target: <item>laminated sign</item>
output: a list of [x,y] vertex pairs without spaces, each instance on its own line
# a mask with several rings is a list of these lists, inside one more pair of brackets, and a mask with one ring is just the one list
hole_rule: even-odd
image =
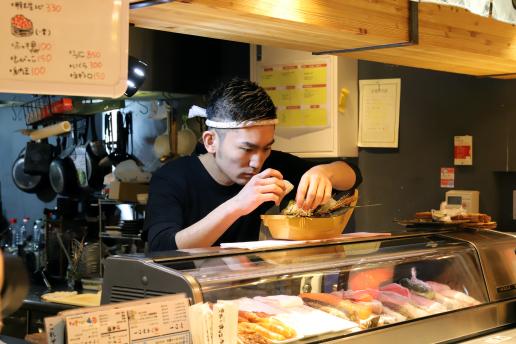
[[472,136],[467,135],[465,136],[454,136],[454,165],[472,165],[473,151]]

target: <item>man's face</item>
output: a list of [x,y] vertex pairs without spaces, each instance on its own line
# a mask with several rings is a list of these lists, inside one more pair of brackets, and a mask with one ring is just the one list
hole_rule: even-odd
[[270,154],[272,145],[274,141],[275,125],[266,125],[264,126],[256,126],[247,128],[231,129],[225,129],[224,133],[221,138],[219,134],[219,143],[215,155],[215,160],[220,170],[232,181],[238,184],[243,185],[247,183],[253,176],[261,171],[263,164]]

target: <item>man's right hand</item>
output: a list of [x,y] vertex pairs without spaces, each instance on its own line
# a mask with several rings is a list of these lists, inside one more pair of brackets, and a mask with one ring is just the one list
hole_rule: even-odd
[[285,193],[286,186],[285,185],[282,174],[277,170],[271,169],[269,168],[253,176],[243,188],[232,200],[235,208],[241,210],[242,215],[247,215],[263,203],[268,201],[272,201],[278,206]]

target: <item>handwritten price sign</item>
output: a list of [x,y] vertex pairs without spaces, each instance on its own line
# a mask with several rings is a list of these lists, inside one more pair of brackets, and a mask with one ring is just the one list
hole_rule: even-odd
[[32,0],[18,1],[0,1],[0,21],[6,24],[11,29],[0,32],[0,43],[3,52],[0,57],[0,92],[19,93],[119,97],[126,90],[128,38],[128,0],[99,0],[77,1],[56,0],[52,1],[40,0]]

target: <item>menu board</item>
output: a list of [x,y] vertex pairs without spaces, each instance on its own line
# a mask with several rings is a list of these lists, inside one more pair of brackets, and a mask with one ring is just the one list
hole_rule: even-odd
[[315,127],[320,129],[329,125],[328,82],[329,74],[327,61],[323,60],[319,61],[315,61],[265,66],[260,66],[258,79],[260,84],[267,92],[276,106],[279,123],[279,127]]
[[128,0],[95,0],[81,1],[59,0],[2,0],[0,4],[0,22],[3,28],[0,32],[0,42],[2,53],[0,57],[0,92],[15,93],[117,97],[123,94],[127,86],[128,42]]
[[165,344],[174,344],[189,343],[191,338],[189,328],[187,311],[189,306],[189,301],[182,293],[147,299],[118,303],[92,308],[74,309],[69,311],[65,311],[54,317],[45,318],[45,326],[48,344],[123,344],[128,343]]

